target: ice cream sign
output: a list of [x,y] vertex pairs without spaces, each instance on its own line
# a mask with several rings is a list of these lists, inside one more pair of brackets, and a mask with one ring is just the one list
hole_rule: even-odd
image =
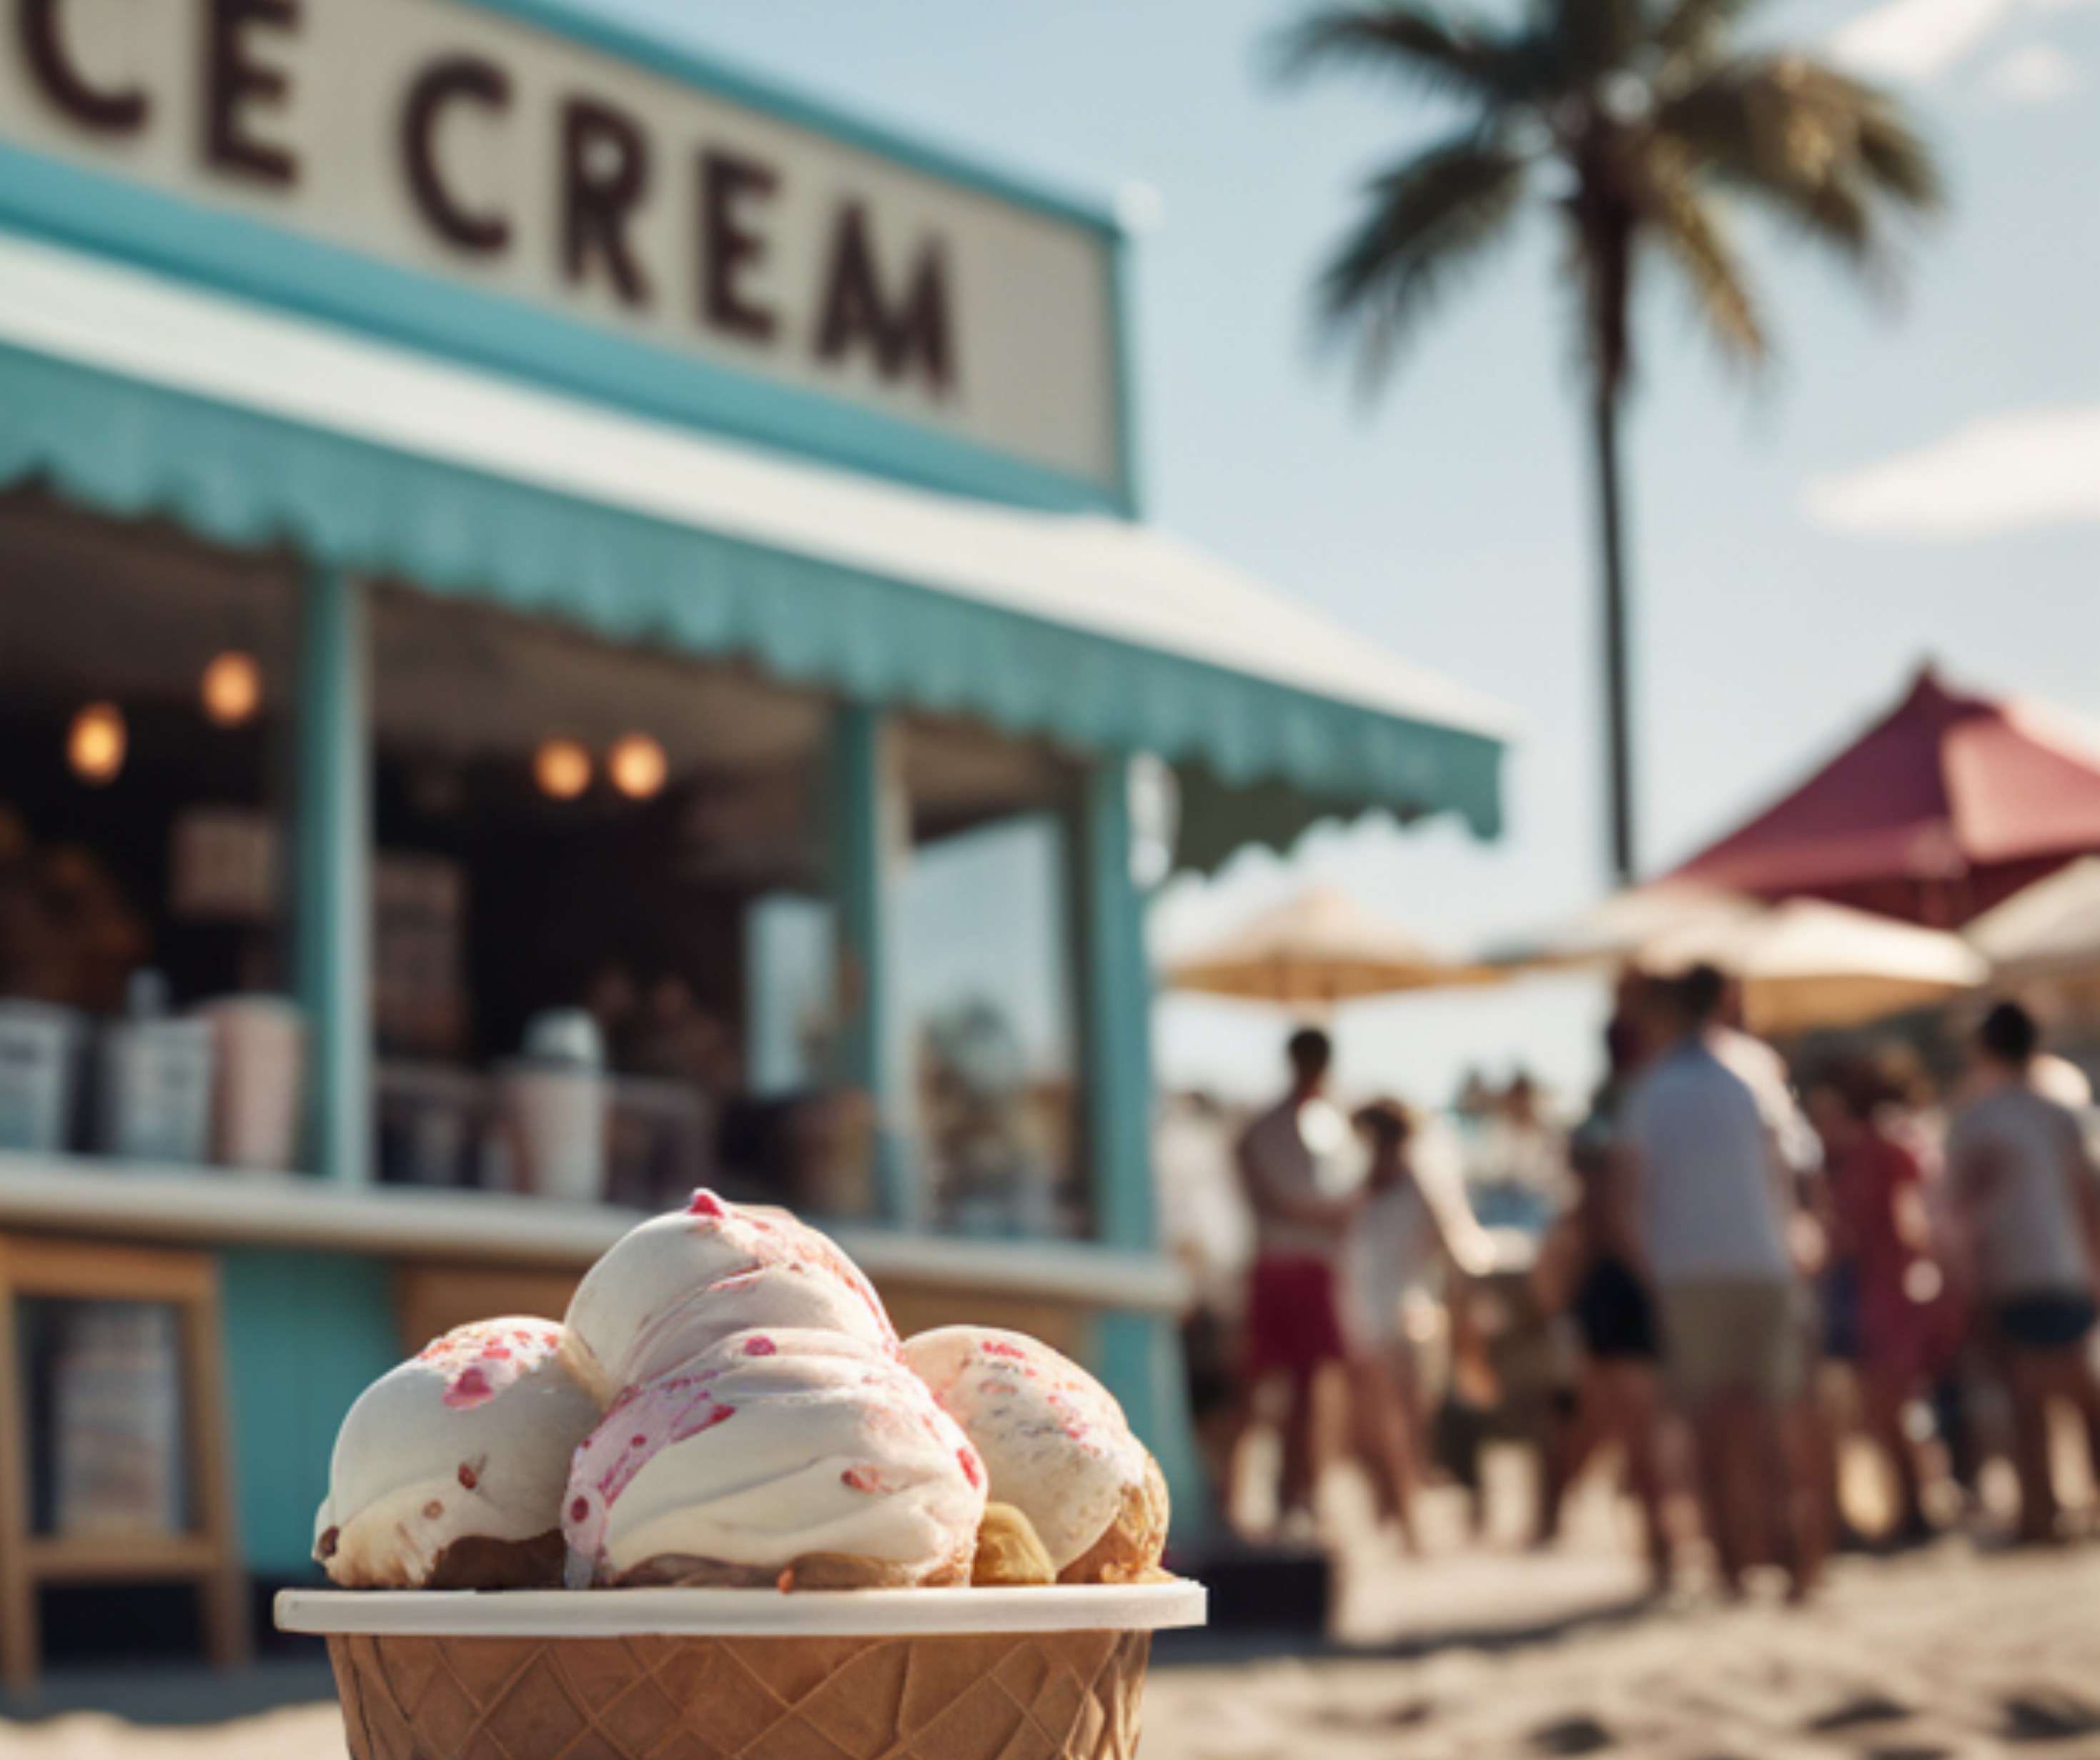
[[527,21],[536,0],[0,0],[0,141],[529,307],[836,404],[880,411],[1023,463],[1101,485],[1120,477],[1110,242],[1101,227],[1050,205],[1009,198],[992,183],[730,86],[686,81],[668,63],[633,61]]

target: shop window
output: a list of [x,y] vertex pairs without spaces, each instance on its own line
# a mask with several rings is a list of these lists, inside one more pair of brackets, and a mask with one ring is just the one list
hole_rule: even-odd
[[284,560],[213,550],[161,525],[105,522],[29,495],[0,496],[0,1150],[102,1153],[141,1161],[289,1168],[300,1155],[299,1021],[292,1004],[287,847],[292,821],[297,576]]
[[1083,1234],[1088,1218],[1076,1014],[1078,939],[1074,925],[1073,849],[1077,771],[1045,748],[1005,739],[979,727],[914,719],[902,727],[904,783],[910,808],[911,853],[900,879],[897,909],[898,1007],[912,1081],[913,1131],[926,1211],[935,1227],[951,1233],[1038,1237]]
[[777,687],[744,668],[599,642],[567,627],[398,588],[374,591],[370,622],[375,801],[373,999],[381,1177],[662,1208],[704,1182],[733,1195],[850,1216],[871,1203],[863,1133],[846,1128],[867,1111],[834,1094],[837,1004],[822,788],[830,710],[823,698]]

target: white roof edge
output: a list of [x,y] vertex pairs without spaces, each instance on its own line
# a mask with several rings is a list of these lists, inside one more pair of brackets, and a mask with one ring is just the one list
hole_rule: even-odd
[[1030,512],[889,482],[758,450],[546,389],[0,230],[0,343],[626,511],[826,561],[1405,719],[1504,740],[1517,731],[1515,714],[1500,705],[1390,653],[1345,623],[1156,530],[1110,517]]

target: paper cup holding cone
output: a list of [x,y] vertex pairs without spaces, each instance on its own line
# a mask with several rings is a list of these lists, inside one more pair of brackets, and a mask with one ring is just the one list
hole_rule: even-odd
[[673,1589],[594,1591],[287,1591],[276,1604],[280,1628],[327,1636],[355,1760],[1134,1760],[1152,1632],[1202,1623],[1206,1595],[1199,1584],[1171,1581],[1137,1586],[796,1592]]

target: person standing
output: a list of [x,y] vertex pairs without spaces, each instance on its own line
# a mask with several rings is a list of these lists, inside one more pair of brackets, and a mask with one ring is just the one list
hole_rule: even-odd
[[1339,1260],[1357,1203],[1322,1177],[1322,1164],[1342,1150],[1349,1134],[1347,1122],[1324,1097],[1333,1051],[1326,1033],[1308,1027],[1293,1034],[1286,1047],[1292,1080],[1285,1098],[1248,1124],[1236,1147],[1237,1171],[1255,1228],[1255,1256],[1249,1276],[1245,1360],[1238,1434],[1243,1438],[1264,1387],[1280,1376],[1287,1382],[1277,1507],[1279,1529],[1311,1520],[1316,1469],[1314,1457],[1315,1397],[1321,1371],[1347,1362],[1336,1290]]
[[1901,1098],[1901,1089],[1873,1057],[1855,1054],[1824,1065],[1808,1089],[1809,1112],[1824,1145],[1830,1247],[1823,1278],[1826,1346],[1832,1362],[1850,1366],[1855,1384],[1860,1428],[1888,1463],[1899,1494],[1894,1538],[1911,1543],[1930,1538],[1919,1445],[1904,1429],[1904,1409],[1928,1387],[1939,1341],[1941,1274],[1932,1258],[1921,1163],[1891,1127],[1891,1113]]
[[1661,1593],[1670,1588],[1673,1566],[1661,1445],[1663,1409],[1657,1326],[1649,1289],[1635,1269],[1642,1256],[1616,1150],[1621,1111],[1635,1076],[1638,1039],[1625,1022],[1615,1020],[1607,1035],[1608,1076],[1595,1093],[1590,1113],[1570,1138],[1567,1159],[1576,1184],[1574,1202],[1543,1250],[1533,1277],[1548,1309],[1565,1311],[1580,1336],[1582,1361],[1573,1423],[1565,1426],[1545,1463],[1542,1539],[1557,1534],[1562,1503],[1592,1450],[1613,1441],[1621,1447],[1627,1484],[1640,1509],[1652,1588]]
[[2002,1358],[2013,1406],[2014,1459],[2022,1494],[2018,1534],[2027,1542],[2054,1541],[2058,1511],[2049,1460],[2049,1407],[2058,1398],[2075,1406],[2092,1438],[2100,1432],[2100,1389],[2085,1348],[2100,1311],[2100,1193],[2076,1115],[2037,1090],[2031,1078],[2039,1047],[2039,1031],[2027,1011],[2009,1001],[1991,1010],[1973,1041],[1970,1094],[1949,1135],[1947,1156],[1952,1195],[1972,1251],[1974,1287]]
[[1725,983],[1710,967],[1697,967],[1679,978],[1652,984],[1648,993],[1652,1040],[1662,1049],[1625,1101],[1615,1151],[1635,1222],[1628,1245],[1656,1293],[1666,1374],[1690,1423],[1698,1481],[1723,1588],[1740,1594],[1743,1569],[1775,1547],[1797,1599],[1811,1588],[1815,1568],[1785,1419],[1801,1388],[1806,1364],[1806,1305],[1789,1253],[1786,1223],[1792,1200],[1773,1136],[1752,1087],[1718,1057],[1706,1035],[1722,1004]]
[[1356,1447],[1369,1472],[1381,1519],[1394,1521],[1410,1553],[1420,1552],[1414,1510],[1427,1428],[1414,1344],[1406,1326],[1409,1304],[1440,1292],[1448,1250],[1439,1216],[1421,1186],[1413,1158],[1416,1121],[1405,1107],[1388,1098],[1360,1108],[1352,1121],[1370,1154],[1364,1200],[1346,1243],[1343,1283],[1351,1354],[1351,1406]]

